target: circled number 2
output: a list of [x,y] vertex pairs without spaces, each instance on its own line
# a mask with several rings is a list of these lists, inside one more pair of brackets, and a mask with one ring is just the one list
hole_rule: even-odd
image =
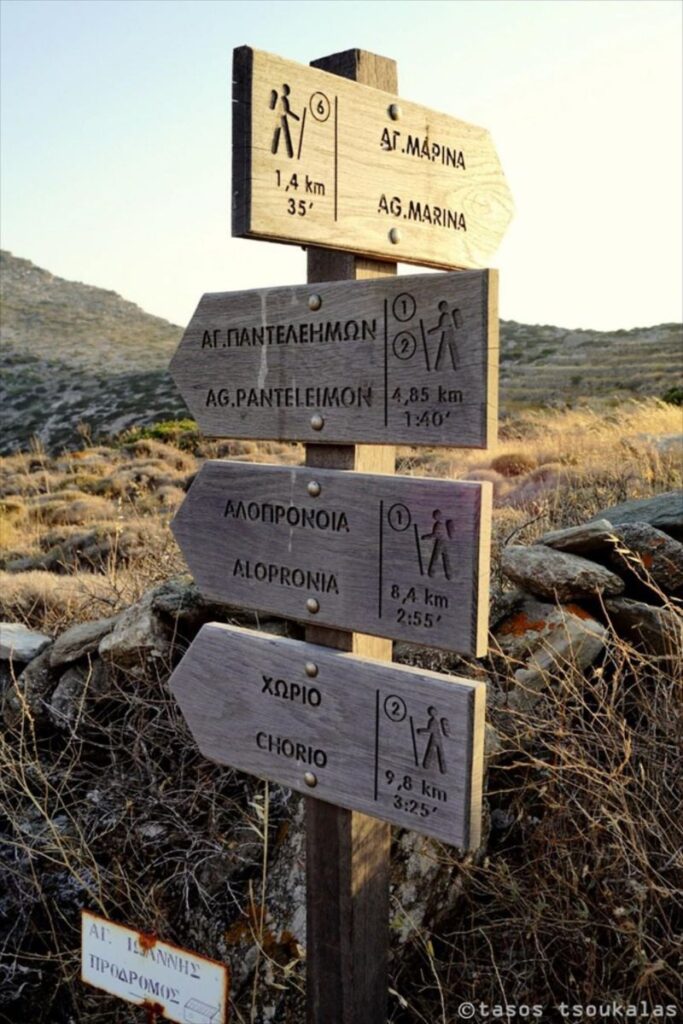
[[392,694],[386,697],[384,704],[384,709],[385,713],[390,720],[394,722],[400,722],[404,720],[407,714],[407,708],[405,703],[401,697]]

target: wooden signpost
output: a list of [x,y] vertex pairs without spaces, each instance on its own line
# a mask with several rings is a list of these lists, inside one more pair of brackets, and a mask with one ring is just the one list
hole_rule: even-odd
[[244,46],[235,51],[233,97],[233,234],[341,249],[375,257],[447,268],[484,267],[499,245],[512,215],[512,200],[488,131],[403,100],[387,91],[354,82]]
[[204,625],[169,683],[202,753],[210,759],[270,779],[333,804],[375,815],[397,826],[411,828],[464,848],[476,848],[480,838],[481,780],[485,684],[402,666],[387,665],[330,649],[224,625]]
[[448,481],[225,462],[208,460],[201,469],[171,527],[201,591],[216,601],[277,613],[309,623],[338,627],[455,650],[478,656],[486,652],[488,611],[488,545],[491,499],[491,483]]
[[488,446],[495,440],[497,355],[497,281],[494,271],[396,278],[396,260],[447,268],[482,268],[497,246],[511,216],[511,199],[487,131],[397,99],[396,63],[355,49],[321,59],[309,68],[243,46],[234,55],[233,234],[308,245],[308,285],[204,296],[173,360],[173,374],[203,431],[216,435],[306,441],[306,468],[207,462],[172,525],[201,591],[211,598],[277,613],[306,623],[305,644],[214,624],[203,628],[173,676],[172,688],[205,756],[307,792],[306,826],[307,1024],[384,1024],[387,1014],[390,822],[472,849],[479,841],[483,751],[483,684],[391,665],[391,636],[482,656],[486,651],[491,488],[487,484],[394,477],[395,443]]
[[337,442],[368,442],[487,447],[496,440],[498,355],[497,276],[496,271],[469,271],[437,275],[425,275],[204,295],[171,362],[171,374],[202,431],[207,435]]

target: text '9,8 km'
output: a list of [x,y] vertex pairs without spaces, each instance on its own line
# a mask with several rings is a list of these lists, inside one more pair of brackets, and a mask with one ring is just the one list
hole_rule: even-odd
[[485,685],[481,682],[368,660],[326,648],[219,624],[204,625],[170,681],[171,689],[203,754],[214,761],[265,777],[340,806],[370,814],[468,849],[479,843],[482,773]]

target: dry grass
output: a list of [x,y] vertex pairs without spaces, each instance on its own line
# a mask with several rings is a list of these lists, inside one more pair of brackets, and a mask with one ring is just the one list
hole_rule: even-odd
[[[680,787],[681,665],[645,657],[624,643],[612,640],[604,661],[586,676],[568,665],[553,675],[542,699],[531,711],[519,712],[507,706],[503,691],[489,718],[505,738],[505,751],[488,773],[487,790],[492,829],[485,855],[462,860],[443,847],[437,855],[463,888],[454,913],[436,913],[427,955],[420,939],[398,967],[394,987],[408,1000],[410,1011],[395,1010],[395,1024],[452,1024],[456,1004],[466,1000],[504,1005],[535,1004],[547,1007],[547,1020],[561,1019],[552,1008],[564,1001],[570,1005],[596,1003],[679,1005],[683,984],[680,944],[683,795]],[[439,1013],[440,993],[446,993],[450,1014]]]
[[[676,739],[680,732],[680,664],[645,656],[613,639],[603,662],[587,677],[568,665],[554,674],[534,711],[522,712],[505,703],[514,667],[501,656],[477,667],[492,678],[491,720],[504,739],[504,751],[490,768],[487,789],[492,828],[485,852],[464,858],[434,842],[428,847],[459,898],[431,909],[431,923],[394,951],[390,1020],[396,1024],[453,1024],[460,1000],[555,1005],[561,1001],[673,1002],[682,980],[675,928],[682,813],[676,783]],[[24,1018],[38,1024],[120,1024],[140,1020],[135,1010],[83,987],[78,980],[79,908],[85,905],[222,960],[231,957],[247,975],[258,945],[261,962],[259,1001],[285,990],[292,1021],[299,1021],[302,963],[290,939],[264,929],[259,902],[262,862],[271,867],[291,826],[287,792],[273,786],[267,802],[257,781],[213,766],[197,754],[166,686],[171,662],[139,677],[112,674],[104,691],[95,678],[86,678],[76,721],[61,730],[43,731],[27,715],[18,728],[0,730],[0,868],[8,881],[7,895],[0,894],[0,928],[7,953],[0,974],[13,988],[25,984]],[[191,451],[147,437],[131,437],[118,448],[98,447],[50,459],[38,452],[0,461],[0,565],[51,559],[51,570],[0,571],[0,614],[55,635],[73,622],[109,615],[136,600],[149,587],[184,567],[167,525],[171,515],[203,457],[300,464],[301,446],[194,439]],[[680,410],[653,400],[625,405],[603,416],[584,409],[521,416],[508,423],[496,451],[400,451],[399,472],[494,481],[494,581],[500,582],[496,553],[509,536],[528,542],[544,530],[580,522],[609,504],[682,486],[682,461],[675,449],[659,450],[657,437],[680,432]],[[235,1020],[250,1021],[251,990],[238,983]],[[450,656],[424,652],[409,657],[442,671],[452,670]],[[68,520],[82,501],[104,514],[86,522]]]

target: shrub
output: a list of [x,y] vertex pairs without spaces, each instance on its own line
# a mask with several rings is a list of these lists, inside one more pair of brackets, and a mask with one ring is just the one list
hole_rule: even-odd
[[536,459],[532,456],[523,452],[513,452],[502,454],[494,458],[491,463],[491,469],[505,477],[519,476],[531,471],[536,467],[537,463]]
[[662,396],[662,400],[668,404],[679,406],[683,405],[683,387],[675,385],[667,389]]

